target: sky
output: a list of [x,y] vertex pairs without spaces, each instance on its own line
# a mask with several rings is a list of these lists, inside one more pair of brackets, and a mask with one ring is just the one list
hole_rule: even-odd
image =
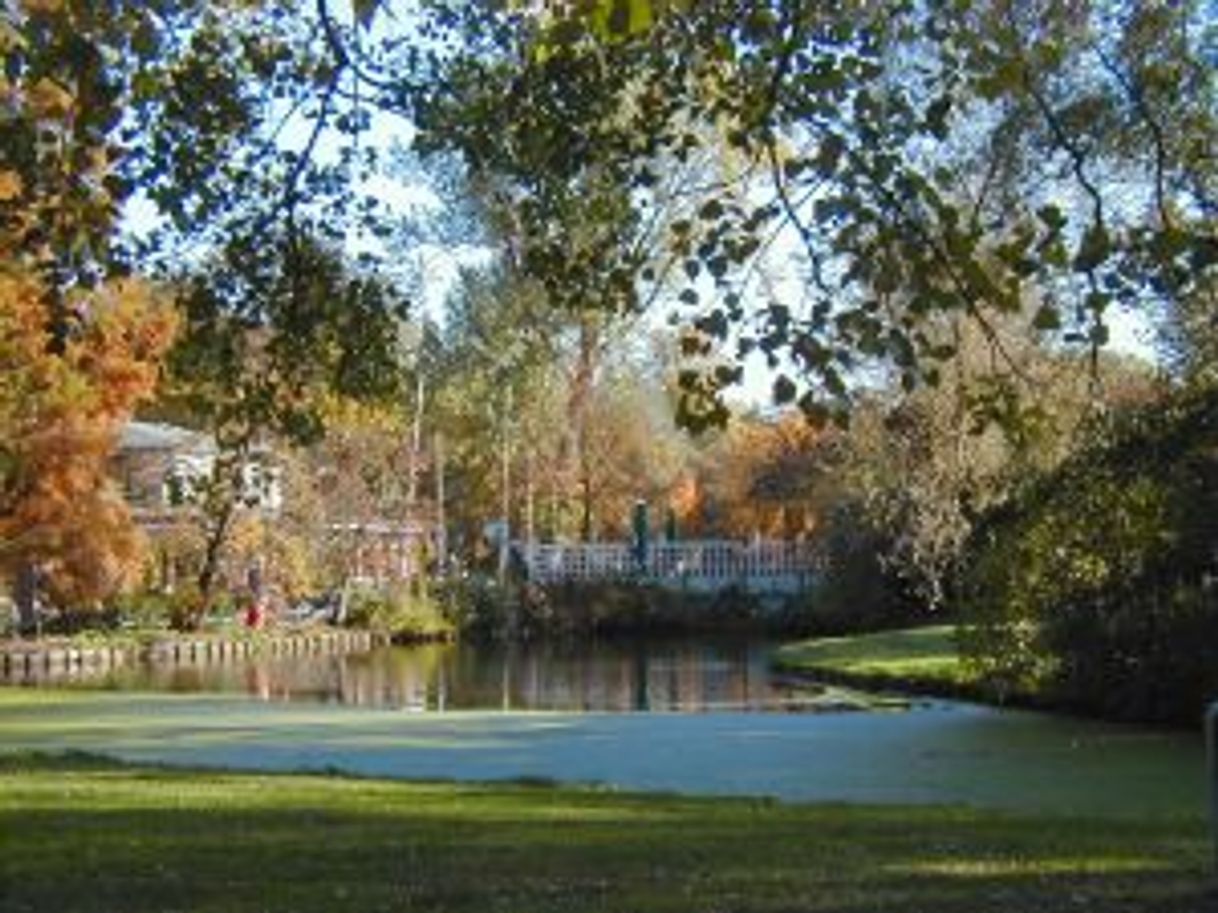
[[[494,251],[473,244],[451,245],[424,240],[414,243],[405,254],[400,247],[392,250],[376,237],[356,231],[347,238],[347,248],[353,255],[368,253],[380,259],[391,276],[396,270],[402,279],[419,279],[411,291],[418,296],[419,313],[439,323],[444,320],[445,304],[462,268],[490,263]],[[394,147],[407,147],[413,136],[413,125],[406,119],[368,107],[369,127],[359,141],[382,152],[380,167],[371,174],[353,176],[358,191],[375,199],[383,214],[393,219],[424,221],[443,212],[447,204],[430,185],[412,180],[390,165]],[[1147,320],[1131,313],[1114,313],[1110,322],[1111,350],[1154,361],[1153,332]],[[782,266],[793,258],[779,249],[773,253],[767,294],[789,303],[797,313],[804,293],[799,266]],[[732,399],[746,405],[767,405],[775,374],[758,355],[745,360],[743,385],[732,391]],[[123,230],[139,236],[158,223],[153,205],[137,195],[128,205],[123,218]],[[298,114],[279,135],[279,143],[286,149],[303,149],[307,143],[313,124]],[[322,133],[315,152],[322,162],[336,163],[346,137],[333,130]],[[673,302],[660,300],[641,325],[645,332],[667,327]],[[334,0],[331,7],[339,18],[350,18],[350,6],[343,0]],[[384,27],[374,24],[373,33]]]

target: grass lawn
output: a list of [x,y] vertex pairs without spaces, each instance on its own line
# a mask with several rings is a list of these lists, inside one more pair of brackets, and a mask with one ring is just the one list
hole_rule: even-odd
[[811,674],[825,674],[841,680],[855,680],[868,684],[886,683],[921,686],[930,690],[956,691],[970,689],[978,684],[977,680],[962,663],[957,652],[952,624],[830,638],[819,638],[784,646],[776,653],[775,662],[778,668],[788,671]]
[[386,911],[390,910],[477,911],[787,911],[973,913],[1066,911],[1192,913],[1217,909],[1207,836],[1200,816],[1125,824],[935,807],[788,805],[749,800],[687,798],[541,786],[428,784],[301,775],[267,775],[135,767],[80,755],[0,754],[0,907],[7,913],[26,911]]

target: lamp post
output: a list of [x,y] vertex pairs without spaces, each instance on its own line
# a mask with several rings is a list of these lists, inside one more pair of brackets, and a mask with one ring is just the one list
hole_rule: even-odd
[[510,383],[506,387],[505,397],[506,401],[501,418],[502,422],[500,462],[501,510],[503,526],[503,534],[499,544],[498,567],[498,578],[501,585],[506,583],[511,534],[511,415],[513,407],[513,392]]
[[637,576],[642,577],[646,575],[648,565],[650,532],[647,503],[640,498],[634,505],[632,517],[632,546],[634,569]]
[[1205,720],[1208,779],[1211,831],[1214,843],[1215,867],[1218,871],[1218,700],[1209,706]]

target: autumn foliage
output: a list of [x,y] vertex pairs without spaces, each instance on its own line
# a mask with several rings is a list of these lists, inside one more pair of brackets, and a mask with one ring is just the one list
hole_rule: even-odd
[[134,280],[115,281],[70,297],[73,326],[65,340],[54,339],[47,291],[37,277],[8,261],[0,266],[0,571],[11,576],[22,565],[35,564],[43,570],[54,602],[80,610],[130,582],[141,566],[143,542],[118,489],[106,475],[106,465],[120,429],[138,402],[152,394],[158,375],[158,366],[175,330],[175,315],[145,284]]
[[109,273],[104,254],[118,208],[110,130],[115,120],[114,95],[104,78],[102,52],[90,40],[103,21],[86,5],[26,0],[10,11],[0,35],[6,66],[0,77],[0,359],[0,576],[13,580],[36,567],[47,595],[63,609],[85,609],[130,581],[141,566],[143,544],[122,497],[105,472],[120,429],[138,403],[153,393],[161,361],[177,327],[173,310],[142,281],[127,279],[98,280]]
[[800,414],[792,412],[774,419],[742,418],[733,422],[727,431],[713,443],[671,489],[668,503],[684,535],[707,536],[799,538],[810,534],[821,524],[823,496],[818,484],[824,474],[825,449],[829,434],[808,423]]

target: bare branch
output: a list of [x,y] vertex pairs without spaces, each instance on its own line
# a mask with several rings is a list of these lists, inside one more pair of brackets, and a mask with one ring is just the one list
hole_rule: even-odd
[[1150,132],[1154,146],[1155,188],[1156,203],[1162,225],[1170,228],[1173,222],[1167,205],[1166,182],[1167,153],[1163,127],[1154,116],[1141,89],[1120,68],[1102,48],[1096,46],[1095,51],[1105,69],[1124,90]]
[[352,55],[343,40],[340,28],[329,8],[327,0],[316,0],[316,10],[329,48],[340,68],[350,68],[360,81],[380,90],[396,93],[407,86],[403,80],[389,81],[373,75],[367,69],[358,50],[356,54]]

